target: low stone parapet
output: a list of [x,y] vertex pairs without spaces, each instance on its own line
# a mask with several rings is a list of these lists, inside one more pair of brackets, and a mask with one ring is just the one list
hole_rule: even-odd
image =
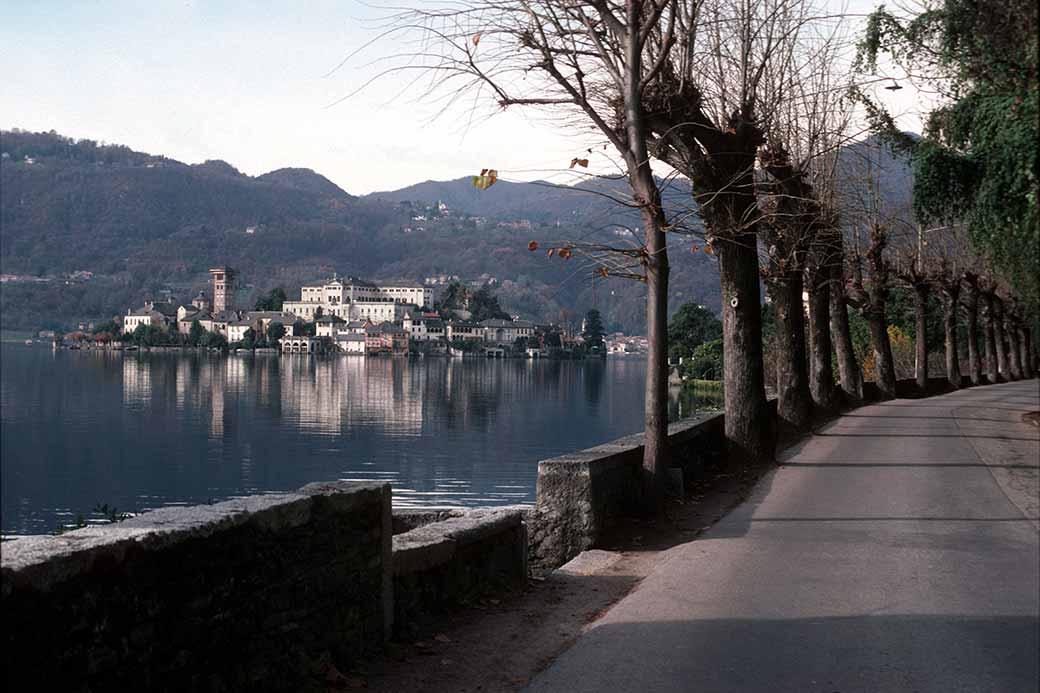
[[255,496],[202,506],[158,509],[117,524],[80,529],[57,536],[27,537],[4,543],[1,565],[6,690],[282,690],[298,688],[312,672],[313,663],[327,659],[342,667],[361,654],[380,648],[391,630],[392,607],[390,487],[386,484],[366,483],[311,484],[294,493]]
[[465,511],[439,511],[450,516],[437,522],[437,513],[424,513],[430,522],[393,536],[394,632],[396,636],[407,638],[415,634],[419,628],[461,604],[490,591],[523,584],[527,576],[527,529],[523,517],[524,509],[503,508]]
[[[645,436],[640,433],[587,449],[541,461],[538,467],[536,503],[530,517],[530,558],[537,567],[555,568],[595,545],[616,518],[638,512],[642,501],[641,471]],[[721,457],[725,448],[724,419],[721,414],[702,414],[671,424],[668,430],[671,465],[683,471],[682,477],[688,480],[696,478],[705,465]]]

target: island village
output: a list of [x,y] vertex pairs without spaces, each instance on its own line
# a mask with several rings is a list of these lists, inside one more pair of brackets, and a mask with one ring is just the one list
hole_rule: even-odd
[[234,305],[238,279],[235,270],[224,265],[210,269],[209,294],[201,290],[189,303],[180,303],[171,295],[162,300],[150,300],[112,321],[121,335],[73,340],[72,345],[115,346],[192,346],[276,350],[282,353],[376,355],[481,355],[490,357],[521,356],[532,357],[583,355],[587,353],[639,353],[645,351],[645,338],[614,334],[604,341],[598,326],[594,331],[596,344],[589,342],[586,321],[581,325],[581,334],[557,325],[538,325],[515,316],[474,321],[468,311],[470,292],[464,291],[459,310],[435,310],[435,288],[412,281],[373,282],[352,277],[341,278],[335,275],[320,285],[301,287],[299,300],[274,300],[270,306],[259,303],[253,311]]

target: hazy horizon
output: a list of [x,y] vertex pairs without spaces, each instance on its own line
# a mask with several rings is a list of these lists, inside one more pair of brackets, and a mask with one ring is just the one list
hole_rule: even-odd
[[[573,183],[582,175],[566,170],[571,159],[602,143],[600,137],[563,127],[548,116],[513,109],[490,116],[487,105],[458,104],[438,114],[441,103],[419,100],[421,89],[409,86],[411,77],[394,74],[344,102],[335,103],[365,82],[398,47],[392,42],[378,43],[335,70],[348,55],[378,35],[378,18],[387,11],[363,4],[318,0],[303,11],[286,1],[220,3],[164,2],[142,5],[123,0],[69,6],[44,0],[33,5],[0,5],[0,65],[6,77],[0,84],[1,128],[58,132],[71,138],[103,141],[192,164],[220,158],[252,177],[284,167],[311,168],[353,195],[392,190],[428,180],[450,180],[476,174],[484,166],[498,169],[503,180]],[[895,94],[880,94],[906,116],[901,124],[914,131],[920,129],[912,87]],[[848,6],[859,13],[875,3],[857,0]]]

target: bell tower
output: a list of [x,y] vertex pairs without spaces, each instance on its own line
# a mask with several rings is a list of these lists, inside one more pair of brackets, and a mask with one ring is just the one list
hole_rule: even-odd
[[235,273],[230,267],[224,266],[209,269],[211,276],[213,303],[213,313],[219,313],[232,308],[235,288]]

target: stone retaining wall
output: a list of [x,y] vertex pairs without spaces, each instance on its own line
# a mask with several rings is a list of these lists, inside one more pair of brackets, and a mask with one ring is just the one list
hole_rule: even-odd
[[[541,461],[538,466],[536,504],[529,518],[529,557],[532,564],[542,568],[556,567],[594,546],[616,517],[638,513],[641,500],[641,472],[644,436],[640,433],[587,449]],[[672,466],[682,469],[685,481],[696,478],[705,465],[721,458],[725,448],[724,417],[720,414],[703,414],[669,425],[668,436]]]
[[449,610],[489,591],[523,584],[527,577],[527,531],[522,508],[501,508],[464,511],[445,511],[430,513],[403,513],[402,524],[405,520],[420,521],[424,517],[432,521],[420,525],[393,536],[394,636],[408,638]]
[[392,613],[390,488],[384,483],[312,484],[295,493],[247,497],[206,506],[159,509],[117,524],[80,529],[58,536],[27,537],[4,543],[1,563],[6,690],[289,690],[304,687],[325,660],[344,666],[357,656],[381,647],[390,632]]

